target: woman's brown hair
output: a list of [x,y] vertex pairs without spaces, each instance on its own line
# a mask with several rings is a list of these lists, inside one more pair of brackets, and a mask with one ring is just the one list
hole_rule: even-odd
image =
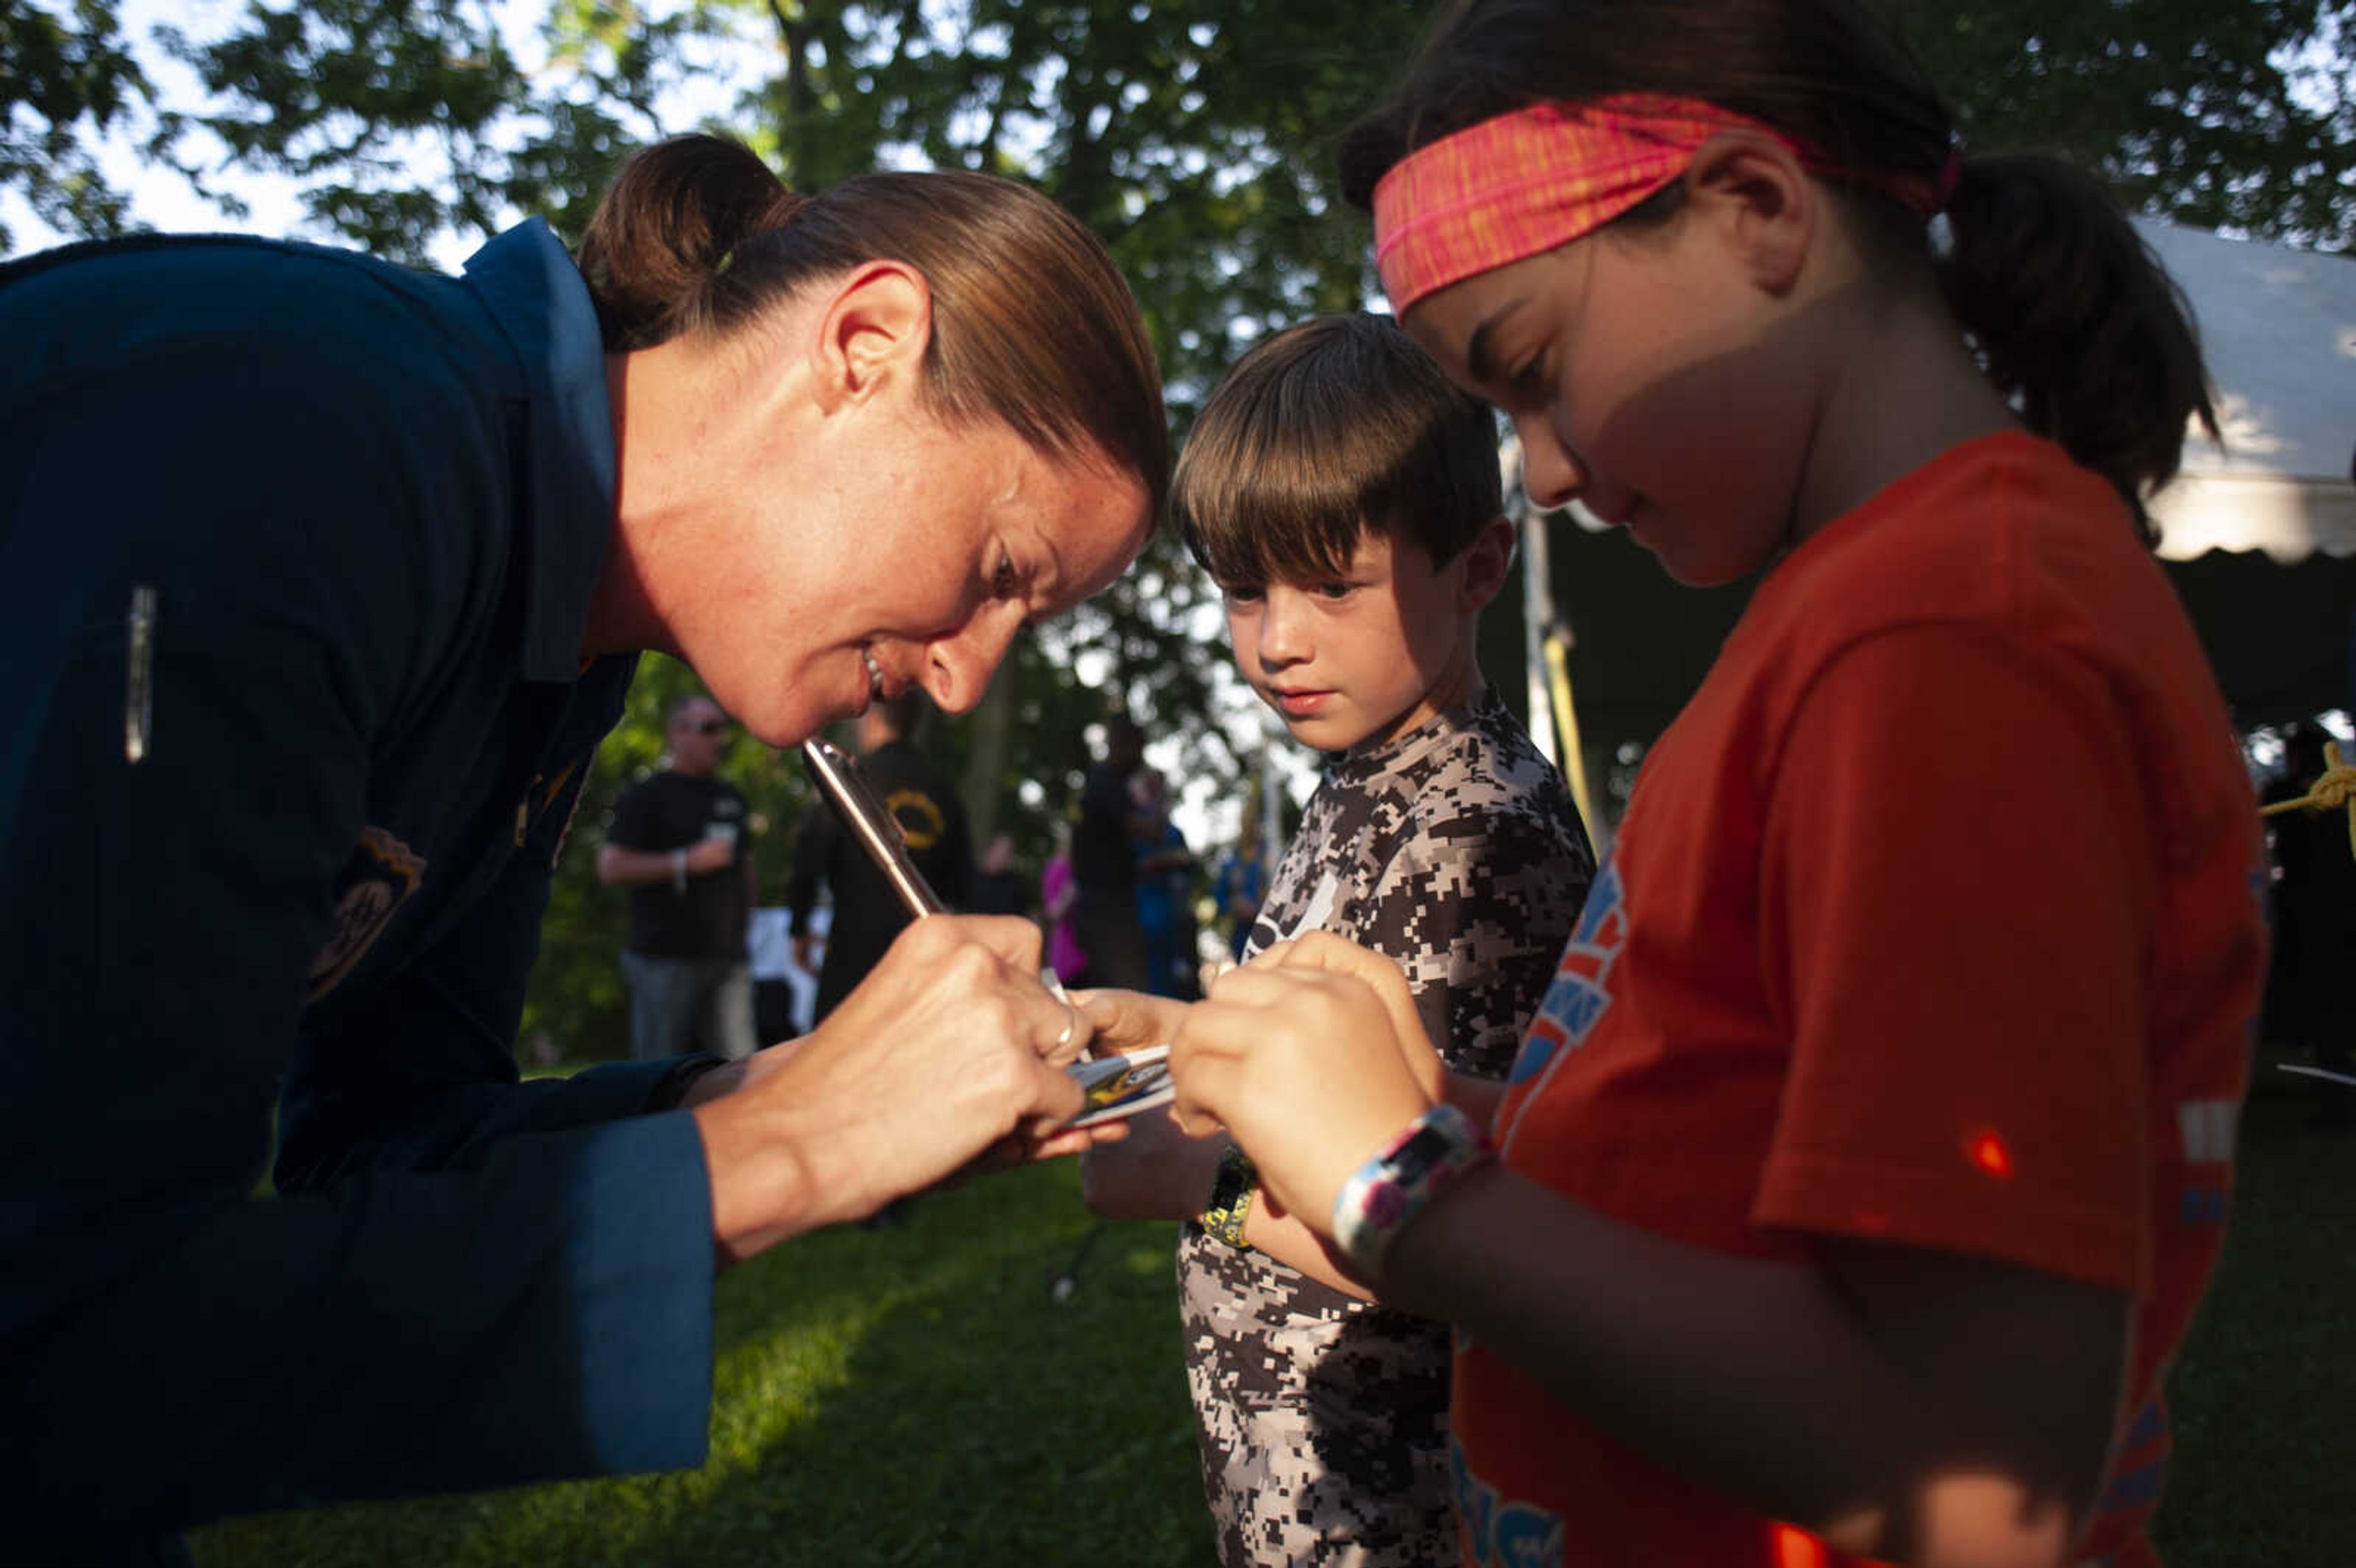
[[648,348],[691,332],[730,333],[811,282],[877,259],[903,262],[925,275],[933,298],[933,330],[926,358],[925,398],[952,425],[995,418],[1043,452],[1066,460],[1100,453],[1139,476],[1157,514],[1167,492],[1170,444],[1158,367],[1135,299],[1104,248],[1078,220],[1028,187],[993,176],[957,172],[894,172],[861,176],[811,197],[791,192],[749,147],[719,136],[688,135],[654,144],[629,160],[593,216],[578,254],[609,352]]
[[[1859,0],[1462,0],[1441,21],[1386,105],[1351,129],[1340,149],[1344,195],[1364,208],[1380,176],[1417,147],[1484,120],[1538,102],[1576,103],[1619,92],[1650,92],[1704,101],[1753,117],[1821,150],[1831,166],[1939,179],[1954,150],[1952,113],[1894,36]],[[2056,157],[2017,154],[1963,157],[1945,213],[1952,243],[1934,256],[1925,224],[1864,183],[1837,187],[1874,252],[1902,264],[1927,265],[1991,378],[2029,426],[2114,484],[2148,539],[2143,496],[2176,474],[2188,418],[2216,430],[2196,331],[2180,293],[2095,178]],[[1672,188],[1622,219],[1656,222],[1674,204]]]

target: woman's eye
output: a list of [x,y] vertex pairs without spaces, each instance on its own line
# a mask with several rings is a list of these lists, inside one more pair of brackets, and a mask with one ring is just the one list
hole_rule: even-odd
[[1517,400],[1533,402],[1544,400],[1547,388],[1547,378],[1543,356],[1534,356],[1515,369],[1508,379],[1507,389]]
[[991,583],[992,592],[1000,597],[1013,597],[1020,589],[1019,577],[1009,552],[1002,550]]
[[1348,597],[1354,591],[1355,585],[1344,582],[1326,582],[1318,585],[1316,591],[1321,596],[1328,600],[1339,600]]
[[1233,583],[1221,585],[1222,595],[1229,603],[1257,603],[1263,595],[1263,589],[1258,584]]

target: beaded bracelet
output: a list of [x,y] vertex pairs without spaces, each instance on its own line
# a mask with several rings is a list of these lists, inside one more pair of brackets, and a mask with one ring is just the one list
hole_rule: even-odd
[[1198,1222],[1205,1233],[1238,1251],[1251,1250],[1245,1237],[1245,1228],[1258,1186],[1256,1167],[1238,1145],[1230,1144],[1222,1153],[1210,1200]]
[[1333,1207],[1332,1222],[1337,1246],[1366,1279],[1377,1279],[1389,1247],[1408,1221],[1453,1179],[1494,1157],[1486,1133],[1459,1108],[1443,1104],[1433,1105],[1411,1121],[1401,1134],[1344,1182]]

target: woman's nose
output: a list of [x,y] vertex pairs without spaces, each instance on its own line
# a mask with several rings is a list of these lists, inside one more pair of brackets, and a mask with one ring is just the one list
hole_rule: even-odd
[[1022,604],[1010,601],[984,608],[955,635],[928,644],[921,683],[943,712],[960,715],[975,707],[993,673],[1024,624],[1025,611]]

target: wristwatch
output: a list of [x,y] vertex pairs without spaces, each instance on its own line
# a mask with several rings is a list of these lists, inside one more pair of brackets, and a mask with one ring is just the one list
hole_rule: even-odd
[[1246,1224],[1257,1190],[1257,1172],[1254,1164],[1238,1145],[1229,1144],[1222,1153],[1209,1202],[1198,1221],[1205,1233],[1241,1252],[1251,1250],[1244,1236]]

